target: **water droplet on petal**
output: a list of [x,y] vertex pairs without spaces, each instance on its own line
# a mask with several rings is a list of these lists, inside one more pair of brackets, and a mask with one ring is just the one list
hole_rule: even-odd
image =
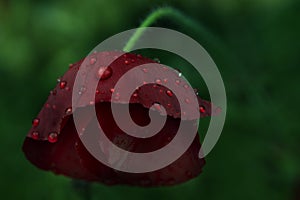
[[197,89],[195,88],[194,87],[194,91],[197,96],[199,94]]
[[86,87],[84,86],[82,86],[79,91],[78,94],[81,95],[86,91]]
[[111,88],[110,91],[112,94],[114,92],[114,88]]
[[190,101],[187,97],[185,100],[186,103],[190,103]]
[[113,72],[111,67],[109,65],[108,67],[104,68],[106,67],[100,67],[97,74],[97,78],[101,80],[103,80],[107,79],[111,77]]
[[184,88],[188,89],[186,88],[188,88],[190,87],[186,84],[185,83]]
[[133,97],[137,97],[138,95],[139,94],[135,93],[134,92]]
[[66,109],[65,113],[68,115],[72,113],[72,108],[70,107]]
[[161,80],[160,79],[156,79],[155,81],[157,84],[161,84]]
[[175,83],[178,85],[179,85],[181,81],[178,79],[174,81],[176,82]]
[[90,60],[90,64],[93,65],[96,63],[97,59],[95,58],[91,58]]
[[173,106],[169,103],[168,102],[167,107],[171,108]]
[[128,62],[130,61],[126,60],[123,62],[127,65],[130,63]]
[[50,90],[50,94],[54,96],[58,93],[57,92],[54,88],[51,92]]
[[204,106],[200,106],[199,109],[200,113],[205,113],[206,112]]
[[166,78],[163,80],[165,84],[166,83],[167,83],[168,80]]
[[158,63],[160,63],[160,60],[157,58],[153,58],[154,61]]
[[97,88],[96,93],[96,94],[100,94],[100,92]]
[[114,98],[115,100],[119,100],[120,98],[120,96],[115,96]]
[[59,135],[55,132],[53,132],[48,135],[48,140],[50,143],[54,143],[57,142],[58,136]]
[[66,87],[67,82],[65,81],[61,81],[59,84],[60,88],[63,89]]
[[157,111],[161,111],[161,109],[162,109],[160,104],[158,103],[154,103],[153,106]]
[[173,96],[173,92],[169,90],[167,90],[166,93],[169,97],[172,97]]
[[46,103],[45,106],[46,108],[50,108],[51,107],[49,103]]
[[59,78],[57,78],[57,83],[60,83],[61,79]]
[[175,70],[177,73],[178,77],[181,77],[182,76],[182,72],[178,69],[175,69]]
[[35,131],[31,133],[31,137],[36,140],[39,138],[39,133],[36,131]]
[[148,69],[146,68],[141,69],[146,73],[148,72]]
[[135,59],[131,59],[131,62],[134,63],[135,61]]
[[39,125],[40,120],[38,118],[34,118],[36,119],[33,119],[32,124],[35,128],[36,127]]

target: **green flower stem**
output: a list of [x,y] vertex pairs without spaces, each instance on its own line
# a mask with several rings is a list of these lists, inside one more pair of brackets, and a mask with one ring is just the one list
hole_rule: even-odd
[[[213,35],[202,26],[194,20],[184,15],[184,14],[177,10],[171,7],[164,7],[155,10],[146,17],[146,18],[139,27],[140,28],[148,27],[150,26],[159,19],[163,17],[167,17],[187,27],[201,34],[206,40],[212,42],[210,43],[214,43],[214,47],[219,42]],[[124,52],[128,52],[132,50],[132,48],[139,39],[143,33],[145,31],[142,29],[138,29],[132,36],[127,43],[123,49]]]

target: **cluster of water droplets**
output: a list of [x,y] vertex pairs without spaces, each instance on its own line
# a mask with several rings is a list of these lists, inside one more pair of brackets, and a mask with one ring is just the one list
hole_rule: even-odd
[[[51,132],[51,134],[50,132],[48,136],[48,140],[50,143],[54,143],[57,142],[58,136],[59,135],[55,132]],[[40,123],[40,119],[38,118],[36,118],[32,120],[32,126],[34,127],[38,127]],[[34,131],[31,133],[31,137],[36,140],[40,139],[39,138],[39,133],[38,131]]]
[[[113,75],[113,71],[110,66],[106,67],[100,65],[96,74],[96,78],[103,81],[109,79]],[[61,80],[61,78],[58,78],[57,81],[61,90],[70,90],[66,81]],[[48,141],[52,143],[57,142],[58,136],[57,132],[52,132],[48,134]],[[180,86],[182,82],[181,77],[182,79],[182,72],[176,68],[176,72],[178,77],[175,81],[176,85]],[[162,79],[158,78],[154,80],[156,84],[153,84],[153,88],[157,88],[157,85],[164,84],[162,83],[167,83],[168,79]],[[128,58],[127,53],[122,56],[125,58],[124,62],[125,66],[135,62],[137,60]],[[33,131],[30,136],[34,139],[39,139],[39,131]],[[40,119],[36,118],[32,122],[32,126],[36,128],[40,123]],[[97,58],[93,57],[88,61],[91,66],[97,64]],[[153,105],[158,111],[162,110],[162,106],[157,101]],[[85,92],[87,88],[83,85],[78,92],[79,95],[81,95]],[[165,93],[168,97],[173,97],[174,93],[170,90],[166,90]],[[68,115],[72,114],[72,107],[69,107],[65,110],[65,114]],[[205,108],[202,104],[199,108],[199,112],[203,114],[206,112]],[[56,109],[56,105],[51,106],[48,102],[44,105],[48,108]],[[57,90],[55,88],[49,93],[54,96],[57,94]],[[120,94],[116,93],[114,97],[116,101],[120,99]],[[106,93],[104,91],[99,91],[97,88],[96,93],[97,95]],[[145,73],[149,72],[149,68],[144,68],[141,70]],[[135,92],[131,95],[135,98],[138,98],[138,93]],[[110,92],[113,93],[115,92],[115,89],[111,87]],[[94,106],[95,102],[94,101],[90,101],[89,104]],[[190,103],[190,99],[185,99],[185,103]],[[182,86],[187,89],[190,87],[186,84]],[[167,103],[167,107],[172,107],[171,103]],[[160,63],[159,59],[155,58],[154,61]],[[68,66],[71,68],[75,66],[73,63]],[[198,96],[198,92],[197,89],[194,89],[196,95]],[[142,56],[138,53],[137,58],[142,58]],[[164,93],[164,90],[160,89],[160,93]],[[164,66],[163,68],[168,71],[168,68]],[[145,81],[143,85],[147,84]]]

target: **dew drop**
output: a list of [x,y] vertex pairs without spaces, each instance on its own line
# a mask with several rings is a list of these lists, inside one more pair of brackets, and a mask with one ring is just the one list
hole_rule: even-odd
[[54,96],[58,93],[57,92],[54,88],[51,92],[50,90],[50,94]]
[[167,84],[168,80],[166,78],[163,80],[165,84],[166,82]]
[[63,89],[66,87],[67,82],[65,81],[61,81],[59,84],[60,88]]
[[176,82],[175,83],[178,85],[179,85],[181,81],[178,79],[174,81]]
[[146,68],[141,69],[143,70],[143,72],[147,73],[148,71],[148,69]]
[[114,88],[111,88],[110,91],[112,93],[115,91]]
[[127,65],[130,63],[128,62],[130,61],[126,60],[123,62]]
[[57,83],[60,83],[61,79],[59,78],[57,78]]
[[90,60],[90,64],[93,65],[96,63],[97,59],[95,58],[91,58]]
[[160,79],[156,79],[155,81],[157,84],[161,84],[161,80]]
[[66,109],[65,113],[68,115],[72,113],[72,108],[70,107]]
[[97,74],[97,78],[101,80],[103,80],[107,79],[111,77],[113,72],[111,67],[109,65],[108,67],[104,68],[106,67],[100,67]]
[[120,98],[120,96],[115,96],[114,98],[115,100],[119,100]]
[[139,94],[135,93],[134,92],[133,97],[137,97],[138,95]]
[[182,73],[179,69],[175,69],[177,72],[178,77],[182,77]]
[[199,109],[200,113],[205,113],[206,112],[204,106],[200,106]]
[[40,120],[38,118],[34,118],[36,119],[33,119],[32,124],[35,128],[36,127],[39,125]]
[[195,87],[194,90],[194,91],[196,95],[199,95],[198,91]]
[[169,97],[172,97],[173,96],[173,92],[169,90],[167,90],[166,93]]
[[134,63],[135,61],[135,59],[131,59],[131,62]]
[[84,86],[82,86],[79,91],[78,94],[81,95],[86,91],[86,87]]
[[52,106],[48,103],[46,103],[45,106],[46,108],[50,108]]
[[171,108],[173,106],[169,103],[168,102],[167,107]]
[[114,98],[116,99],[114,100],[119,100],[120,98],[120,94],[118,92],[116,93]]
[[153,59],[156,63],[160,63],[160,60],[157,58],[153,58]]
[[31,137],[36,140],[39,138],[39,133],[36,131],[35,131],[31,133]]
[[161,109],[162,109],[160,104],[158,103],[154,103],[153,106],[157,111],[161,111]]
[[190,101],[187,97],[185,100],[186,103],[190,103]]
[[188,88],[190,87],[186,84],[185,83],[184,88],[188,89],[186,88]]
[[54,143],[57,142],[58,138],[58,134],[55,132],[53,132],[48,135],[48,140],[50,143]]
[[97,88],[96,93],[96,94],[100,94],[100,92]]
[[94,101],[90,101],[89,103],[90,105],[94,105],[96,103]]

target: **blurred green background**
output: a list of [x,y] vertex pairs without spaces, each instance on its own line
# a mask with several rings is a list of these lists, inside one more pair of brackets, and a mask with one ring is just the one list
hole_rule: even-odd
[[[150,11],[161,6],[172,6],[198,21],[218,38],[214,42],[218,45],[212,45],[210,39],[169,19],[161,19],[153,25],[171,28],[190,35],[206,48],[217,64],[225,82],[228,98],[228,111],[225,127],[219,141],[207,158],[203,173],[197,178],[178,186],[159,188],[144,188],[121,186],[110,187],[99,184],[92,184],[92,199],[213,199],[300,199],[296,194],[300,189],[300,135],[298,105],[300,98],[299,88],[300,18],[300,2],[296,0],[219,0],[204,1],[196,0],[153,1],[147,0],[113,1],[94,0],[88,1],[70,0],[66,1],[0,0],[0,83],[2,87],[0,103],[0,123],[2,139],[0,141],[1,160],[0,171],[0,183],[1,199],[57,199],[80,199],[78,192],[72,187],[70,179],[39,170],[26,160],[21,150],[22,143],[31,125],[31,121],[39,111],[47,97],[51,88],[55,86],[57,78],[67,70],[68,64],[83,58],[99,43],[108,37],[125,30],[137,27]],[[161,62],[172,63],[172,59],[164,58]],[[221,51],[224,44],[228,50]],[[189,76],[188,71],[183,74]]]

